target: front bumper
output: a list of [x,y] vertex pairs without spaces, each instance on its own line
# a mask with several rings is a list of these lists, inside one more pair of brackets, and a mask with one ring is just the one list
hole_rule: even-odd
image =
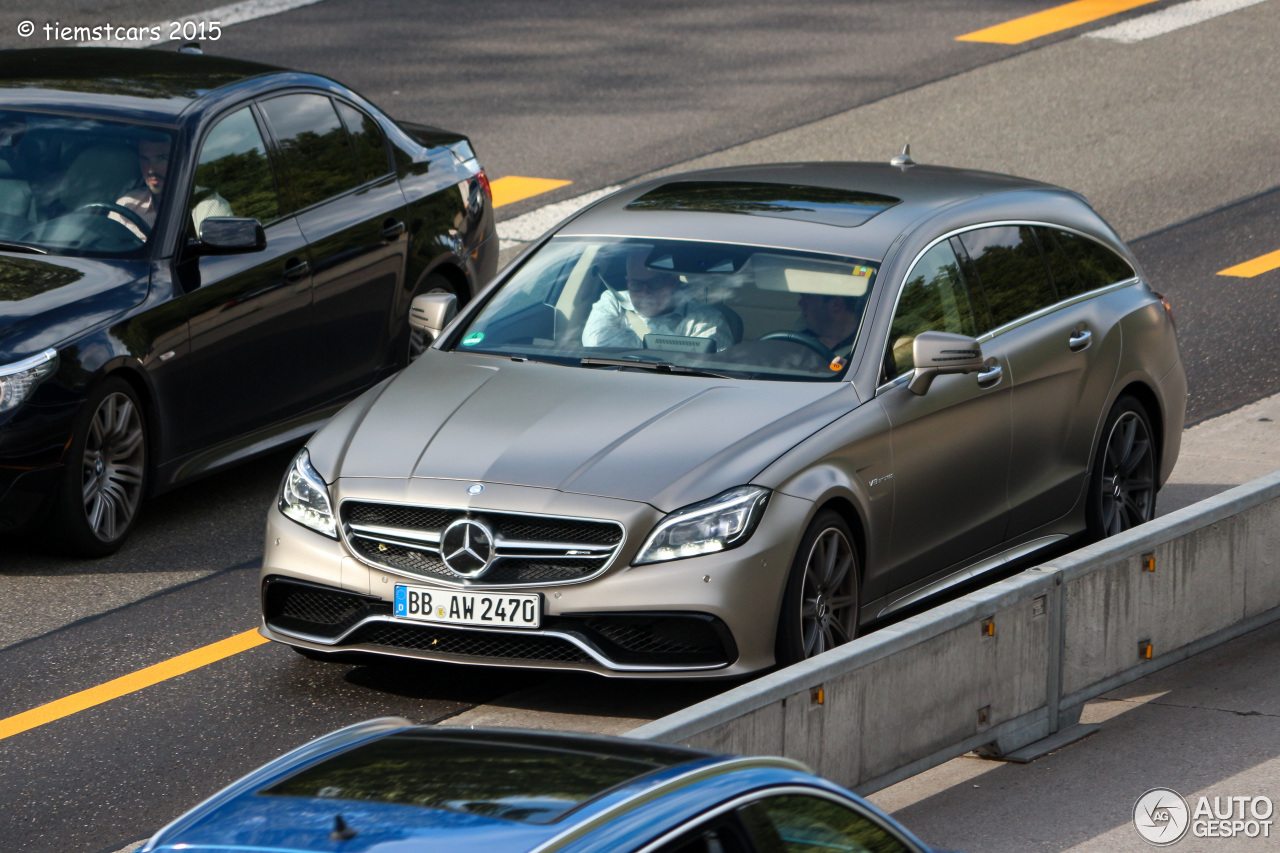
[[[273,508],[269,514],[262,580],[263,636],[279,642],[323,652],[357,651],[465,664],[583,670],[611,676],[696,678],[739,676],[771,666],[781,597],[796,548],[812,508],[809,502],[775,492],[753,536],[743,545],[730,551],[633,568],[629,562],[662,514],[645,504],[515,486],[486,485],[483,500],[457,501],[467,485],[452,481],[369,481],[335,483],[335,504],[345,499],[425,506],[450,506],[473,514],[515,512],[570,518],[617,520],[626,532],[615,558],[603,572],[581,581],[538,584],[445,583],[436,577],[372,565],[356,557],[349,547],[294,523]],[[426,623],[392,616],[394,586],[403,583],[482,592],[512,590],[541,595],[543,618],[539,629],[498,629]]]

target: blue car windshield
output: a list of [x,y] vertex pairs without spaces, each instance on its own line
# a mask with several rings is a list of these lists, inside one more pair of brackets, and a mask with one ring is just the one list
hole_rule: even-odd
[[589,367],[657,364],[675,372],[701,372],[746,379],[829,381],[843,378],[859,334],[878,266],[874,261],[760,247],[673,240],[554,237],[505,281],[467,326],[450,340],[451,349],[544,360]]
[[142,257],[148,254],[151,231],[170,193],[167,183],[173,138],[167,131],[119,122],[0,109],[0,250],[94,257]]

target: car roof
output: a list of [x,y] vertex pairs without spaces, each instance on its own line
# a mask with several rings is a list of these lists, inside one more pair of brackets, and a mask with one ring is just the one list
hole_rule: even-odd
[[71,113],[168,125],[176,124],[180,115],[195,102],[216,91],[265,74],[280,73],[283,69],[268,65],[228,58],[166,51],[119,48],[46,48],[26,50],[0,51],[0,98],[6,107]]
[[[1077,194],[1049,184],[990,172],[929,165],[895,166],[888,163],[846,162],[816,162],[720,168],[662,177],[621,190],[588,209],[558,232],[566,236],[604,236],[699,240],[765,246],[851,256],[876,261],[881,260],[898,237],[938,211],[963,204],[980,207],[987,198],[1023,196],[1029,209],[1049,197],[1081,199]],[[830,203],[816,205],[813,214],[779,213],[753,198],[749,190],[764,184],[832,192],[818,197]],[[828,215],[822,208],[840,207],[840,194],[848,194],[850,209],[859,205],[858,194],[887,199],[863,208],[871,216]],[[689,205],[649,205],[645,197],[676,197],[688,185],[698,185],[699,200]]]
[[[482,844],[491,852],[526,849],[557,839],[579,840],[611,823],[619,813],[634,818],[664,792],[679,792],[666,798],[680,809],[695,808],[701,798],[690,789],[707,778],[725,777],[746,765],[758,772],[781,773],[787,779],[810,778],[800,765],[783,759],[739,759],[692,749],[621,738],[542,732],[414,726],[401,719],[389,718],[359,724],[321,738],[253,772],[166,827],[154,840],[161,846],[190,845],[208,849],[247,845],[262,849],[306,849],[310,842],[328,838],[337,816],[363,836],[352,850],[396,838],[418,837]],[[408,756],[407,770],[389,765]],[[552,804],[545,814],[537,813],[543,802]],[[372,768],[363,778],[359,769]]]

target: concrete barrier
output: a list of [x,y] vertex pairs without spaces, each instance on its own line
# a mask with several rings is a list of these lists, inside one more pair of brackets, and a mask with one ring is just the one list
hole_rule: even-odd
[[803,761],[822,775],[867,794],[974,749],[1025,760],[1084,734],[1077,724],[1085,701],[1280,617],[1280,476],[1277,472],[937,607],[794,666],[773,673],[629,732],[627,736],[737,753],[783,755]]

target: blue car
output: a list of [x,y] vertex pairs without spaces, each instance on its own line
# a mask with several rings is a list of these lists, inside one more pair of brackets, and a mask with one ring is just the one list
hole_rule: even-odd
[[319,738],[251,773],[159,831],[141,851],[337,851],[341,853],[410,853],[414,851],[531,851],[669,853],[785,853],[793,851],[857,851],[902,853],[929,849],[890,818],[856,796],[786,759],[732,757],[642,741],[556,733],[415,726],[403,719],[383,718],[357,724]]

